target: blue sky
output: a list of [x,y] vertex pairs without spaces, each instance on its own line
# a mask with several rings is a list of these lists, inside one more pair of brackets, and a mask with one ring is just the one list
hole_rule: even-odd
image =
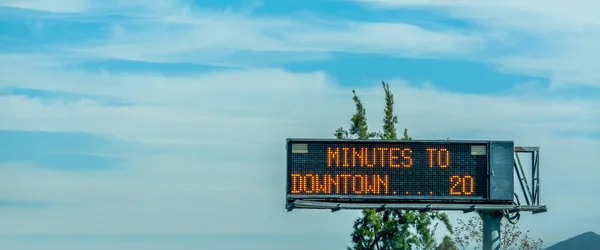
[[[370,128],[379,130],[383,113],[382,79],[389,83],[395,96],[399,127],[408,128],[412,138],[509,139],[521,145],[534,145],[542,147],[542,198],[550,213],[522,216],[521,226],[547,245],[584,232],[600,230],[600,216],[595,212],[599,172],[594,154],[600,151],[600,65],[597,60],[600,49],[600,3],[592,0],[558,1],[497,1],[493,2],[394,0],[219,1],[111,0],[0,0],[0,222],[0,249],[45,249],[49,245],[63,249],[341,249],[350,242],[351,225],[359,212],[296,211],[289,213],[284,210],[285,137],[331,137],[336,128],[348,125],[353,109],[351,90],[356,89],[366,105]],[[466,215],[450,213],[453,219]]]

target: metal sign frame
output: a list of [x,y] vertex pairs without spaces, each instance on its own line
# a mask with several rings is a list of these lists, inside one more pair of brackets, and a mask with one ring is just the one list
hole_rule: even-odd
[[[408,197],[401,199],[396,199],[388,196],[379,198],[372,196],[362,197],[358,195],[348,196],[325,196],[317,197],[313,195],[291,195],[286,192],[286,208],[289,212],[295,209],[329,209],[333,211],[338,211],[342,209],[390,209],[427,211],[438,210],[472,212],[478,212],[501,211],[507,213],[513,213],[523,211],[529,211],[535,213],[547,212],[546,206],[540,204],[539,147],[524,147],[511,145],[510,149],[511,155],[515,155],[509,159],[513,168],[504,168],[510,173],[511,189],[511,200],[506,199],[495,202],[491,200],[483,200],[479,202],[472,199],[464,199],[462,203],[460,197],[450,200],[423,199],[412,199]],[[397,143],[399,140],[372,140],[336,139],[289,138],[287,142],[287,156],[289,160],[293,143],[312,142],[333,142],[342,143],[346,142],[361,143]],[[438,143],[442,144],[457,143],[488,143],[490,151],[495,143],[504,149],[513,141],[463,140],[415,140],[413,141],[400,141],[405,143],[415,142]],[[518,153],[530,153],[533,179],[530,186],[523,170],[523,165]],[[494,159],[489,158],[494,154],[488,153],[488,192],[493,190],[491,177],[500,174],[492,168]],[[526,203],[522,205],[515,190],[513,179],[516,174],[517,179],[523,193]],[[496,162],[500,161],[505,166],[508,159],[496,159]],[[289,161],[286,173],[289,177]],[[289,179],[286,184],[286,191],[290,184]],[[338,198],[329,200],[329,197]],[[492,196],[489,192],[488,199]],[[507,172],[501,174],[507,175]]]
[[[290,190],[291,157],[294,151],[307,151],[307,143],[318,143],[377,144],[381,143],[394,144],[436,144],[440,145],[463,144],[478,144],[486,146],[486,157],[487,164],[485,184],[487,194],[483,197],[437,196],[430,197],[426,196],[387,196],[365,195],[310,195],[290,194],[286,191],[286,200],[289,202],[285,207],[293,206],[297,208],[304,208],[313,202],[327,202],[349,204],[349,207],[355,207],[354,203],[358,204],[363,202],[368,208],[375,204],[417,204],[421,203],[436,204],[467,204],[471,205],[476,204],[511,204],[513,197],[514,181],[512,167],[514,159],[512,156],[512,150],[515,144],[511,141],[467,140],[413,140],[409,141],[391,140],[320,139],[292,138],[287,140],[287,178],[286,189]],[[300,203],[306,204],[302,206],[295,206]],[[290,205],[292,202],[296,205]]]

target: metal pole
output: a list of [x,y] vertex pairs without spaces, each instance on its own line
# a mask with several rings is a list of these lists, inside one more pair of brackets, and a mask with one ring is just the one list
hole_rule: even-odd
[[498,211],[490,212],[480,212],[479,214],[481,217],[483,224],[483,250],[499,250],[501,246],[501,237],[500,233],[501,231],[500,222],[503,217],[503,213]]

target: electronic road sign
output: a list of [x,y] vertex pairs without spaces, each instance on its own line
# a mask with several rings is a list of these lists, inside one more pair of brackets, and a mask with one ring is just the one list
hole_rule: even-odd
[[407,140],[299,139],[287,139],[287,181],[286,194],[288,203],[298,200],[330,201],[339,202],[400,203],[468,203],[473,204],[484,203],[509,203],[513,201],[514,185],[513,173],[514,159],[514,141],[463,141],[441,140],[437,141]]

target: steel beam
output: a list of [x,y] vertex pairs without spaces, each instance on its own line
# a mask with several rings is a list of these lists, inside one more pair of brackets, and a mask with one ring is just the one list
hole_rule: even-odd
[[347,203],[327,202],[303,200],[297,200],[287,205],[288,211],[290,211],[296,208],[301,209],[328,209],[338,211],[344,209],[350,210],[357,209],[379,209],[383,206],[387,209],[410,210],[436,210],[440,211],[444,210],[470,212],[477,211],[477,212],[490,211],[503,211],[505,210],[510,212],[527,211],[536,213],[545,212],[547,211],[546,206],[536,205],[527,205],[523,206],[506,204],[481,204],[477,205],[469,204],[415,204],[408,203],[406,204],[402,204],[358,203]]

